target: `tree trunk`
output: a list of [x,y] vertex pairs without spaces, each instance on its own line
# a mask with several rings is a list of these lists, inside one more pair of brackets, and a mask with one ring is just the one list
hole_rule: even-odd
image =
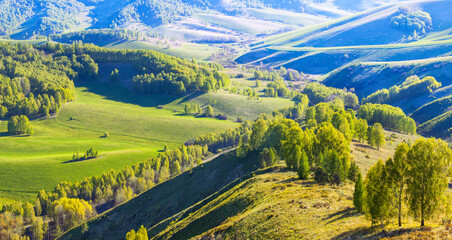
[[403,188],[402,188],[399,194],[398,211],[398,221],[399,227],[402,227],[401,215],[402,201],[402,194]]
[[424,225],[424,218],[422,216],[421,223],[421,227],[425,226]]

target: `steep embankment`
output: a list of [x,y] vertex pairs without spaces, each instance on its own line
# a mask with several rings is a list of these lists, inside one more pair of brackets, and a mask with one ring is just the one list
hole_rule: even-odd
[[239,183],[241,177],[251,172],[255,168],[257,156],[251,156],[244,159],[240,159],[235,156],[234,151],[226,155],[221,156],[211,161],[204,163],[203,165],[160,184],[127,202],[111,210],[88,222],[88,231],[82,233],[82,228],[80,227],[71,230],[61,237],[61,239],[122,239],[130,229],[143,225],[149,229],[151,235],[155,235],[166,227],[172,219],[168,219],[174,215],[191,207],[195,209],[214,198],[223,191],[224,186],[227,189]]

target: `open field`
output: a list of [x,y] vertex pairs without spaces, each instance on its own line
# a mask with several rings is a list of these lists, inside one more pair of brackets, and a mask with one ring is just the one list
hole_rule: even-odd
[[[180,145],[189,139],[205,133],[219,131],[236,126],[234,122],[188,116],[184,116],[170,110],[155,108],[166,99],[161,96],[134,96],[124,88],[103,83],[89,83],[77,88],[78,100],[64,106],[57,118],[48,119],[40,119],[32,121],[35,134],[29,137],[11,137],[6,135],[6,121],[0,122],[0,127],[2,148],[0,152],[0,203],[12,200],[25,200],[32,201],[40,189],[50,190],[61,181],[74,181],[98,174],[110,169],[121,169],[155,155],[161,150],[165,144],[171,148]],[[100,152],[100,158],[80,162],[64,163],[72,159],[72,155],[77,152],[82,154],[91,147]],[[110,135],[106,138],[102,137],[106,131]]]

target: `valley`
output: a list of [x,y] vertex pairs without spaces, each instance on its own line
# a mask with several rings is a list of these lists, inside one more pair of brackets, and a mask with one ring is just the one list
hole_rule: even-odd
[[128,1],[80,0],[0,0],[0,240],[107,239],[145,240],[150,239],[452,239],[452,102],[451,98],[452,24],[449,15],[452,3],[445,0],[306,0],[302,1],[134,0]]

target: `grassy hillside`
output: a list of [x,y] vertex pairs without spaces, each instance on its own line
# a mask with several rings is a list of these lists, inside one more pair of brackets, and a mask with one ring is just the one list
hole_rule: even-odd
[[[178,146],[187,140],[206,133],[219,131],[236,126],[234,122],[187,116],[165,109],[156,109],[157,105],[164,104],[172,101],[170,97],[160,96],[134,96],[126,89],[117,86],[103,83],[90,83],[77,88],[78,99],[74,102],[68,103],[64,106],[56,118],[35,120],[31,122],[36,134],[29,137],[11,137],[6,134],[6,121],[0,123],[1,140],[3,148],[0,152],[0,202],[6,202],[12,200],[27,200],[33,202],[37,192],[41,189],[52,190],[60,181],[73,181],[80,180],[86,177],[100,174],[108,169],[120,169],[155,155],[161,150],[165,144],[172,148]],[[72,159],[72,154],[77,152],[82,153],[92,147],[100,152],[100,158],[80,162],[64,163]],[[106,139],[102,137],[106,132],[110,133]]]
[[[141,224],[146,227],[150,236],[160,239],[170,237],[182,239],[198,236],[211,236],[219,234],[228,238],[250,238],[254,239],[296,237],[305,234],[318,239],[328,235],[353,234],[362,226],[363,215],[353,213],[350,199],[352,188],[350,184],[341,187],[319,186],[310,182],[299,181],[295,173],[285,172],[284,167],[270,168],[252,172],[257,166],[257,155],[253,153],[244,159],[237,158],[234,151],[204,164],[180,175],[155,187],[133,199],[87,222],[89,231],[82,234],[82,228],[78,227],[66,233],[62,239],[80,239],[87,238],[110,239],[121,239],[129,229],[137,229]],[[353,157],[364,173],[380,158],[385,159],[394,154],[395,147],[402,141],[414,141],[415,137],[390,132],[386,132],[387,138],[393,134],[392,140],[379,150],[374,149],[362,143],[353,142],[351,146]],[[337,218],[338,222],[330,226],[330,221],[340,215],[353,216],[349,219]],[[321,231],[307,231],[316,224],[324,225]],[[292,206],[307,214],[303,215],[293,213]],[[307,220],[312,221],[308,225],[299,223]],[[340,227],[349,226],[349,233]],[[245,229],[260,229],[251,233]],[[295,228],[288,226],[298,221]],[[297,208],[301,203],[305,204],[303,208]],[[272,227],[276,225],[281,226],[276,230]],[[267,220],[269,224],[259,224]],[[311,219],[310,213],[317,217]],[[321,205],[330,202],[329,206]],[[273,217],[267,217],[270,212]],[[335,215],[326,219],[328,215]],[[279,173],[268,173],[275,171]]]
[[420,123],[423,123],[436,117],[445,113],[446,112],[451,110],[452,106],[452,96],[448,96],[433,101],[428,103],[417,109],[409,116],[412,118],[416,121]]
[[88,231],[82,234],[80,228],[76,228],[71,230],[61,237],[61,239],[122,239],[130,229],[135,228],[140,225],[145,225],[155,235],[167,226],[172,220],[172,216],[188,208],[197,209],[226,190],[241,182],[241,176],[248,174],[256,167],[255,156],[245,159],[240,159],[235,156],[235,152],[232,152],[227,155],[219,157],[200,166],[195,168],[192,172],[188,171],[168,181],[162,183],[156,186],[127,202],[104,213],[88,222]]

